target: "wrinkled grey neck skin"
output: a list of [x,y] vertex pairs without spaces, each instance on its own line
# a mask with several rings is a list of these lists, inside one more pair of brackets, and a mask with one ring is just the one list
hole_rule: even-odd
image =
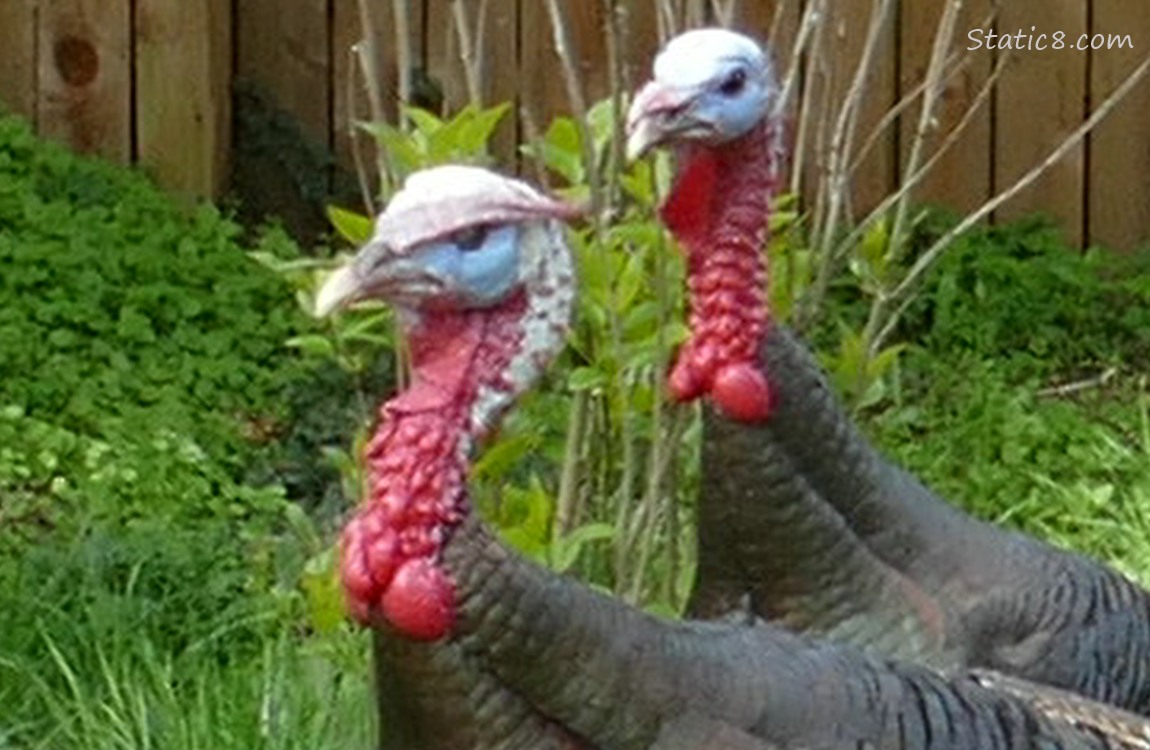
[[[444,563],[452,572],[459,588],[459,624],[453,640],[463,658],[499,683],[504,693],[561,727],[584,748],[627,750],[675,748],[680,738],[698,733],[738,738],[734,748],[903,748],[910,750],[1037,747],[1066,748],[1123,746],[1038,712],[1010,693],[988,690],[966,679],[947,679],[923,667],[876,661],[849,647],[806,639],[769,624],[744,625],[667,621],[642,612],[523,560],[498,542],[477,519],[466,519],[445,551]],[[540,745],[510,743],[499,747],[535,747]],[[1138,732],[1150,726],[1133,719]]]
[[770,418],[761,425],[734,424],[711,412],[706,416],[699,517],[699,573],[689,612],[698,617],[761,617],[886,656],[924,664],[950,674],[981,667],[1063,688],[1143,714],[1150,713],[1150,598],[1145,591],[1100,563],[969,517],[927,489],[918,479],[883,458],[855,426],[804,345],[782,325],[775,325],[768,334],[761,357],[778,402]]

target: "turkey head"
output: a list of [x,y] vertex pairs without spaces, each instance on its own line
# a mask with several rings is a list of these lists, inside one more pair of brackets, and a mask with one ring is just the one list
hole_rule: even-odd
[[412,175],[376,222],[373,236],[349,264],[330,277],[317,297],[317,311],[322,314],[364,298],[378,297],[395,306],[411,350],[412,384],[381,407],[379,425],[366,449],[366,503],[343,531],[341,550],[342,579],[352,615],[366,625],[381,617],[404,635],[429,641],[448,635],[455,618],[454,585],[439,559],[444,546],[467,511],[465,483],[471,449],[519,393],[527,389],[562,346],[573,305],[573,269],[560,222],[574,215],[573,208],[544,196],[523,183],[476,168],[449,166]]
[[781,129],[770,113],[779,93],[769,57],[749,38],[723,29],[704,29],[688,32],[671,40],[655,59],[653,79],[636,94],[627,118],[627,152],[633,159],[658,146],[672,146],[677,150],[678,167],[673,189],[660,214],[687,254],[691,336],[678,355],[670,376],[670,391],[678,400],[690,400],[709,393],[726,416],[743,421],[759,421],[767,416],[772,398],[767,381],[756,360],[769,321],[766,295],[767,270],[764,252],[771,197],[781,168]]

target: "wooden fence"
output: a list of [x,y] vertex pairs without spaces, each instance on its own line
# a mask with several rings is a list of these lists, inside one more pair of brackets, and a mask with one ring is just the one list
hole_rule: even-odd
[[[350,46],[362,36],[359,0],[0,0],[0,102],[32,119],[40,132],[85,151],[144,165],[174,192],[216,197],[228,182],[233,83],[251,81],[297,122],[307,136],[345,164],[350,163],[349,114],[368,115]],[[1039,161],[1109,95],[1150,50],[1150,2],[1123,0],[999,0],[995,28],[1001,32],[1063,32],[1071,44],[1083,34],[1127,35],[1133,47],[1084,51],[1014,51],[987,100],[921,188],[922,197],[964,211],[977,207]],[[531,128],[570,108],[557,58],[546,0],[372,0],[366,7],[376,16],[379,74],[389,95],[384,107],[391,116],[400,86],[396,58],[406,54],[420,80],[435,82],[450,110],[469,98],[454,20],[460,11],[474,22],[480,6],[485,12],[475,52],[483,68],[481,98],[488,103],[513,99],[517,113],[497,133],[497,151],[505,161],[514,159],[514,146]],[[1130,249],[1150,239],[1150,84],[1142,84],[1095,131],[1042,178],[995,213],[1006,218],[1040,209],[1055,217],[1070,241]],[[645,77],[660,34],[656,6],[687,8],[697,22],[706,20],[707,8],[733,8],[736,27],[766,38],[779,3],[783,5],[773,41],[784,68],[804,0],[563,0],[568,35],[590,102],[609,91],[608,39],[602,31],[608,11],[619,13],[625,24],[619,71],[631,87]],[[944,0],[901,0],[887,32],[868,86],[860,131],[865,132],[922,80]],[[832,97],[850,82],[872,7],[862,0],[828,0],[823,26],[842,55],[806,72],[804,86],[826,86]],[[878,141],[855,179],[855,208],[870,206],[897,185],[918,123],[914,106]],[[945,91],[932,139],[944,139],[986,82],[1003,51],[973,51]],[[958,26],[960,44],[972,29],[986,28],[993,0],[967,0]],[[817,169],[818,155],[806,155],[804,164]],[[818,111],[803,115],[817,122]]]

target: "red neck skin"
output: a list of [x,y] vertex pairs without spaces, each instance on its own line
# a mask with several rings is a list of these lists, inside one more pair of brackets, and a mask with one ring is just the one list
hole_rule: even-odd
[[769,221],[769,199],[775,190],[776,168],[775,146],[777,135],[769,118],[743,137],[717,147],[689,146],[681,152],[681,163],[672,193],[661,210],[662,218],[687,253],[690,337],[680,350],[669,378],[669,390],[678,401],[689,401],[709,393],[717,407],[729,418],[748,422],[763,421],[769,414],[772,396],[765,374],[758,363],[758,351],[770,321],[766,296],[767,266],[764,250]]
[[482,391],[496,390],[506,395],[506,404],[515,397],[502,375],[522,342],[521,317],[527,305],[522,293],[500,307],[484,311],[424,313],[409,335],[413,364],[413,385],[382,406],[378,428],[366,449],[367,473],[367,500],[343,532],[341,547],[341,573],[349,609],[353,617],[367,626],[381,618],[406,636],[430,641],[447,635],[455,622],[455,588],[450,576],[440,565],[441,553],[453,530],[469,511],[466,488],[469,450],[483,427],[472,424],[473,408]]

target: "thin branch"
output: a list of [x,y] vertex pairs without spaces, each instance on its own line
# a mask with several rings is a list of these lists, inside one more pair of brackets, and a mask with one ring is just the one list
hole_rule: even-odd
[[[877,301],[867,325],[868,338],[871,352],[876,352],[891,334],[912,298],[908,293],[956,238],[1001,206],[1029,187],[1051,167],[1079,144],[1150,72],[1150,56],[1148,56],[1123,81],[1091,115],[1039,163],[1009,187],[999,193],[965,218],[931,245],[916,261],[903,279],[889,295]],[[887,306],[898,301],[898,306],[894,313],[885,315]]]
[[[358,7],[363,35],[361,41],[354,47],[364,79],[363,83],[367,94],[370,116],[373,122],[382,123],[386,121],[386,117],[383,103],[382,78],[378,65],[381,58],[378,46],[380,37],[379,27],[373,13],[372,0],[359,0]],[[384,149],[377,145],[377,167],[381,183],[381,190],[389,193],[391,172],[387,155]]]
[[556,52],[560,59],[569,101],[580,134],[585,172],[591,196],[591,214],[597,216],[602,206],[602,191],[595,156],[593,136],[587,121],[587,107],[583,92],[583,84],[567,32],[568,25],[558,0],[547,0]]
[[[814,77],[814,66],[818,65],[820,57],[813,51],[821,49],[825,24],[821,22],[824,16],[823,9],[825,0],[812,0],[806,10],[800,31],[796,38],[793,62],[781,95],[778,112],[783,113],[800,75],[804,77],[803,94],[799,104],[792,163],[791,192],[798,193],[801,187],[810,129],[813,124],[811,114],[817,87],[812,86],[810,82]],[[801,56],[804,52],[800,44],[805,44],[811,34],[806,65],[801,64]]]
[[610,97],[613,115],[611,140],[608,145],[610,149],[610,168],[607,175],[605,206],[613,209],[618,202],[621,194],[620,181],[626,160],[625,153],[625,142],[624,95],[627,85],[623,65],[622,44],[621,39],[626,37],[621,28],[625,21],[622,7],[618,5],[617,0],[602,0],[602,6],[606,15],[605,29],[610,87]]
[[[412,35],[410,19],[410,0],[393,0],[393,12],[394,16],[399,100],[406,105],[411,104],[412,84],[412,77],[415,60],[412,45]],[[365,4],[371,0],[361,0]]]
[[[797,84],[801,77],[801,59],[811,38],[813,29],[818,25],[822,17],[821,10],[823,0],[814,0],[804,11],[796,37],[792,46],[790,58],[790,65],[783,80],[779,95],[773,107],[772,115],[777,117],[785,115]],[[775,24],[779,21],[782,12],[780,4],[780,10],[776,13]],[[772,26],[772,39],[778,30]]]
[[[910,175],[917,171],[920,164],[928,133],[936,127],[936,110],[945,86],[945,64],[962,7],[962,0],[950,0],[946,5],[939,21],[925,78],[925,85],[919,119],[911,145],[904,174]],[[910,201],[911,191],[906,191],[896,205],[895,214],[890,233],[889,244],[893,258],[897,260],[903,247]]]
[[658,32],[658,37],[660,46],[664,45],[667,41],[678,33],[678,25],[676,21],[676,14],[670,0],[654,0]]
[[[872,149],[882,138],[888,128],[892,126],[909,106],[922,95],[929,82],[925,77],[916,84],[889,109],[875,126],[866,140],[856,153],[854,162],[849,169],[853,172],[857,171],[859,165],[869,154]],[[946,71],[946,86],[969,65],[972,56],[962,50],[955,50],[948,57],[944,64]],[[996,2],[976,28],[988,28],[994,21],[997,16],[998,7]],[[1004,58],[1000,55],[999,62]]]
[[587,432],[586,427],[588,412],[588,390],[575,392],[571,401],[566,438],[552,533],[554,539],[565,537],[579,524],[582,510],[580,500],[582,496],[580,489],[585,441]]
[[361,42],[349,48],[349,71],[345,84],[345,95],[348,105],[347,119],[345,125],[358,186],[367,216],[375,216],[377,209],[366,165],[359,146],[362,132],[358,125],[359,121],[356,110],[357,88],[356,63],[360,55],[359,46]]
[[962,116],[928,160],[913,174],[905,178],[899,188],[887,196],[839,242],[834,254],[838,258],[844,257],[869,228],[894,205],[917,187],[959,140],[975,116],[989,99],[994,90],[996,82],[1005,70],[1009,56],[1003,55],[998,58],[995,66]]
[[[475,52],[482,49],[482,38],[478,39],[478,44],[474,41],[472,26],[468,18],[464,0],[452,0],[451,5],[459,48],[459,56],[463,68],[468,97],[468,101],[476,106],[482,106],[482,83],[483,57]],[[481,0],[476,26],[477,31],[475,35],[481,37],[484,29],[487,4],[487,0]]]
[[1095,377],[1038,390],[1035,395],[1039,397],[1049,397],[1060,398],[1084,391],[1102,387],[1108,384],[1118,373],[1118,368],[1110,367]]
[[818,271],[808,305],[804,305],[799,323],[808,322],[813,316],[813,308],[817,308],[821,303],[833,272],[837,265],[831,257],[833,240],[840,221],[844,219],[851,189],[848,169],[859,117],[864,99],[866,82],[871,73],[886,21],[894,4],[892,0],[877,0],[873,5],[867,33],[853,78],[840,108],[831,140],[827,176],[824,184],[829,192],[825,220],[818,228],[813,243],[819,258]]

